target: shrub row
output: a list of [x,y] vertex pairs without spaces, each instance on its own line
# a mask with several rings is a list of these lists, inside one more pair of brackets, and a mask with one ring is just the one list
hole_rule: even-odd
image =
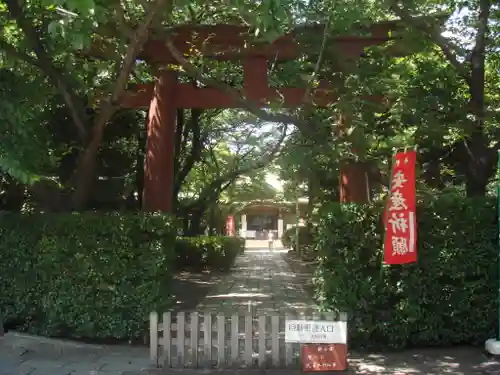
[[172,278],[174,254],[175,229],[170,217],[158,215],[36,214],[32,215],[0,214],[0,314],[6,323],[22,324],[21,328],[37,334],[80,338],[133,339],[139,338],[147,329],[149,312],[156,309],[163,312],[170,305],[169,284]]
[[497,216],[496,201],[492,198],[470,199],[453,196],[444,196],[432,201],[418,204],[418,264],[382,266],[382,207],[332,204],[322,207],[316,245],[321,258],[315,281],[318,298],[325,309],[349,312],[349,326],[350,344],[357,346],[385,346],[400,348],[411,346],[483,343],[486,338],[495,337],[498,275],[497,264],[498,255],[496,222]]
[[181,269],[198,270],[220,270],[224,271],[229,269],[237,256],[244,251],[245,241],[243,238],[218,236],[200,236],[198,237],[182,237],[177,239],[176,244],[176,268]]

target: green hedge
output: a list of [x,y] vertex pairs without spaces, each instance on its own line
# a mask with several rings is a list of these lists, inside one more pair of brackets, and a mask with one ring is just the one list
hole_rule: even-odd
[[219,236],[199,236],[197,237],[182,237],[177,239],[175,247],[176,257],[176,268],[180,269],[197,270],[227,270],[232,266],[237,255],[244,251],[245,243],[244,238]]
[[497,215],[496,202],[494,198],[468,199],[449,195],[418,206],[418,264],[382,266],[382,207],[330,204],[322,209],[316,248],[321,255],[320,262],[315,281],[319,300],[325,309],[346,311],[350,314],[349,327],[350,343],[356,346],[388,346],[398,348],[421,345],[438,345],[483,343],[486,338],[495,337],[498,274],[497,270],[496,219]]
[[34,215],[0,214],[0,312],[7,324],[11,323],[22,324],[22,328],[30,332],[50,336],[99,339],[138,339],[147,331],[149,312],[155,309],[162,311],[171,304],[169,289],[172,271],[175,230],[171,218],[159,215],[39,214]]

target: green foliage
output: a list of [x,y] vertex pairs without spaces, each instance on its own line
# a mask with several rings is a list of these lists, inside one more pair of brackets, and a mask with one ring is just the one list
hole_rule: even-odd
[[175,247],[176,257],[176,265],[177,269],[212,270],[228,270],[232,265],[236,257],[244,251],[245,246],[245,242],[244,238],[220,236],[200,236],[196,237],[182,237],[177,239]]
[[2,256],[0,267],[0,314],[5,321],[23,324],[22,328],[30,332],[51,336],[100,339],[137,339],[147,331],[147,324],[150,311],[157,309],[163,311],[170,305],[171,299],[168,291],[172,273],[173,247],[175,229],[169,217],[157,215],[41,214],[28,215],[12,214],[1,214],[0,219],[0,252]]
[[[308,249],[312,246],[314,239],[313,234],[311,229],[307,227],[301,226],[298,233],[299,237],[299,245],[301,249]],[[281,240],[284,247],[288,248],[292,248],[296,251],[296,227],[293,227],[286,230],[283,234]]]
[[440,345],[481,343],[495,334],[497,288],[496,203],[493,198],[467,199],[454,195],[447,195],[418,205],[418,264],[383,266],[382,206],[370,206],[329,204],[322,209],[316,247],[321,255],[315,281],[318,297],[323,308],[348,312],[350,343],[355,346],[388,346],[396,348],[421,345]]
[[296,229],[295,227],[292,227],[283,232],[281,239],[281,240],[283,247],[287,248],[291,248],[293,244],[293,239],[295,235]]
[[244,176],[235,181],[227,191],[221,195],[221,199],[229,203],[242,202],[249,202],[257,200],[272,200],[277,198],[277,190],[266,181],[266,175],[262,170],[249,173],[250,177]]
[[39,125],[35,112],[43,104],[43,100],[37,100],[42,80],[29,80],[24,77],[9,70],[0,68],[0,106],[0,171],[9,175],[16,180],[22,183],[28,184],[38,180],[38,174],[42,168],[56,161],[47,153],[48,135]]
[[[337,199],[339,165],[350,159],[369,161],[386,173],[390,170],[386,162],[395,147],[417,146],[422,152],[422,164],[435,164],[442,177],[434,178],[440,182],[459,184],[468,178],[464,171],[468,166],[469,153],[454,151],[464,138],[473,134],[475,117],[484,118],[485,144],[497,145],[499,116],[498,105],[499,39],[498,4],[485,2],[492,11],[480,11],[481,2],[432,1],[378,2],[363,0],[320,1],[268,0],[249,2],[235,0],[210,2],[181,0],[168,3],[151,31],[159,35],[165,29],[189,25],[248,24],[253,35],[247,42],[270,41],[294,27],[301,49],[301,59],[277,63],[270,61],[270,78],[273,87],[316,87],[324,78],[341,100],[327,108],[319,109],[309,105],[283,111],[281,99],[267,105],[268,115],[281,111],[279,123],[302,123],[286,140],[287,151],[270,152],[282,133],[271,129],[269,117],[254,109],[251,117],[239,110],[204,110],[201,123],[179,116],[176,175],[175,194],[184,216],[196,217],[193,228],[208,207],[235,194],[254,195],[254,186],[240,186],[229,192],[238,176],[245,175],[255,181],[255,170],[264,167],[278,154],[282,180],[316,187],[309,192],[312,203]],[[88,114],[90,108],[99,114],[103,96],[116,86],[116,76],[127,48],[135,40],[131,34],[145,22],[145,10],[151,2],[106,0],[27,0],[20,2],[0,0],[0,68],[7,68],[23,80],[5,80],[5,89],[0,91],[0,122],[4,125],[0,147],[0,169],[21,183],[29,183],[43,176],[55,177],[52,171],[60,165],[73,178],[78,153],[88,140],[75,131],[81,122],[89,132],[94,114]],[[397,2],[408,14],[425,15],[440,11],[455,12],[438,39],[417,31],[406,20],[401,23],[410,31],[397,35],[400,40],[365,49],[365,57],[357,62],[342,56],[345,49],[331,39],[335,36],[364,33],[361,26],[402,16],[393,12]],[[141,196],[141,178],[144,121],[137,119],[127,141],[105,136],[94,175],[125,179],[123,196]],[[222,62],[200,57],[202,51],[193,50],[185,57],[198,68],[199,77],[181,72],[180,81],[212,86],[203,79],[239,87],[242,82],[242,67],[239,61]],[[458,61],[466,71],[482,64],[469,63],[469,56],[484,56],[486,67],[484,90],[484,116],[471,113],[470,88],[454,61]],[[37,118],[49,107],[42,99],[56,92],[63,97],[69,115],[64,122],[47,121],[61,126],[47,127]],[[154,69],[143,61],[135,65],[130,83],[151,83]],[[310,37],[307,25],[325,24],[324,37]],[[480,30],[487,30],[485,54],[475,45]],[[436,44],[443,37],[455,56],[450,60]],[[49,142],[69,129],[73,134],[72,141]],[[344,134],[339,138],[337,125],[340,112],[346,121]],[[363,99],[369,96],[384,96],[387,100],[377,104]],[[471,160],[486,160],[473,152]],[[491,14],[490,19],[480,22],[483,14]],[[12,95],[13,87],[23,95]],[[475,151],[476,145],[469,144],[467,149]],[[119,160],[130,161],[119,167]],[[479,85],[483,79],[474,79]]]

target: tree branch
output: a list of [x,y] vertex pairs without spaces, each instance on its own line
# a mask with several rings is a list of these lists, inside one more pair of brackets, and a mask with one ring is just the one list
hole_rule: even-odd
[[[23,10],[19,4],[18,0],[6,0],[9,13],[23,32],[30,46],[37,57],[37,63],[33,65],[38,68],[51,79],[63,97],[64,100],[69,109],[70,115],[82,141],[85,142],[87,138],[87,129],[86,125],[88,121],[84,104],[75,94],[67,78],[55,65],[50,55],[46,49],[39,34],[25,15]],[[23,61],[32,62],[32,59]]]
[[330,22],[331,22],[332,12],[328,18],[328,22],[324,25],[323,34],[319,55],[315,64],[313,72],[311,74],[309,81],[310,81],[308,87],[306,88],[303,100],[304,102],[310,96],[312,89],[312,82],[317,76],[323,62],[326,45],[328,39]]
[[42,68],[37,59],[34,58],[28,54],[24,52],[20,51],[9,43],[2,39],[0,39],[0,50],[4,51],[6,54],[23,61],[41,70]]
[[94,131],[94,137],[99,137],[106,124],[120,105],[119,100],[124,92],[131,72],[135,64],[135,60],[147,39],[149,34],[149,27],[154,21],[157,15],[165,5],[168,0],[156,0],[149,8],[143,21],[135,32],[129,45],[122,63],[112,91],[108,97],[95,122]]
[[190,152],[186,159],[181,169],[180,167],[176,179],[176,183],[174,189],[174,196],[176,197],[180,190],[182,184],[197,161],[198,162],[200,159],[202,154],[203,144],[203,140],[201,134],[201,128],[200,117],[203,111],[199,109],[192,109],[191,117],[189,122],[188,131],[190,130],[192,134],[193,140],[192,138],[191,148]]
[[126,18],[124,9],[122,4],[120,0],[115,0],[114,4],[110,4],[113,8],[114,9],[117,20],[117,27],[125,37],[127,39],[128,39],[133,37],[133,31],[132,29],[129,25],[129,23]]
[[471,59],[471,77],[474,84],[471,88],[471,102],[474,112],[482,126],[484,120],[485,98],[485,74],[486,46],[489,29],[488,28],[488,21],[490,16],[491,6],[491,0],[479,0],[479,6],[478,23],[475,41],[475,45],[472,50]]
[[241,168],[238,168],[228,172],[212,181],[201,193],[196,201],[186,207],[190,209],[196,207],[220,193],[220,189],[226,184],[228,184],[225,189],[237,178],[252,171],[263,168],[274,160],[278,155],[282,145],[287,135],[288,126],[284,125],[280,137],[276,143],[270,148],[269,152],[264,154],[258,161]]
[[407,24],[412,26],[431,37],[433,41],[437,44],[448,61],[455,69],[457,72],[466,82],[470,86],[472,83],[470,72],[466,65],[460,63],[454,51],[455,49],[452,44],[448,39],[441,35],[441,31],[440,28],[433,25],[430,26],[421,19],[413,17],[408,11],[398,4],[398,0],[392,0],[392,4],[390,5],[390,9]]
[[491,0],[479,0],[479,7],[478,22],[477,30],[475,38],[475,44],[469,55],[466,59],[467,62],[474,63],[474,59],[476,56],[484,54],[485,51],[488,32],[488,22],[490,17],[491,7]]

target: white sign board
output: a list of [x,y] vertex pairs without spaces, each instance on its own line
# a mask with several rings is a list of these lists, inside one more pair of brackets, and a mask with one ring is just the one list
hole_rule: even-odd
[[294,320],[286,320],[285,325],[285,342],[290,343],[329,344],[347,344],[347,321],[341,321]]

